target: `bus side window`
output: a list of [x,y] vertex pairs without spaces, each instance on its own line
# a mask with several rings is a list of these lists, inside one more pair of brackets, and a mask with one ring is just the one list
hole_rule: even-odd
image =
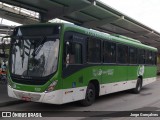
[[152,61],[152,65],[156,65],[157,63],[157,56],[155,52],[152,52],[152,59],[153,57]]
[[143,49],[139,49],[138,52],[138,63],[141,64],[145,64],[145,51]]
[[152,58],[153,60],[152,56],[152,52],[151,51],[147,51],[146,49],[146,64],[151,65],[152,63]]
[[117,59],[118,63],[123,64],[127,64],[128,62],[128,47],[124,45],[120,45],[119,43],[118,48],[118,52],[117,50],[118,54]]
[[111,43],[107,41],[104,41],[104,45],[103,52],[104,52],[103,57],[103,62],[106,63],[115,63],[116,61],[116,44],[115,43]]
[[129,50],[129,60],[130,64],[137,64],[137,49],[133,47],[130,47]]
[[82,64],[82,45],[78,43],[70,42],[66,42],[65,46],[66,45],[65,49],[66,47],[65,61],[66,65],[71,64]]
[[87,58],[87,62],[94,63],[101,63],[101,40],[99,40],[95,38],[90,38],[88,41],[87,52],[87,56],[88,54]]

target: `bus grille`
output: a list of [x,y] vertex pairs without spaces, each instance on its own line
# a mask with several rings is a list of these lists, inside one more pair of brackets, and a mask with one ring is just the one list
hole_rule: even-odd
[[17,98],[22,99],[26,97],[30,99],[30,101],[36,101],[40,100],[41,95],[33,93],[28,93],[16,91],[14,91],[14,95],[15,94]]

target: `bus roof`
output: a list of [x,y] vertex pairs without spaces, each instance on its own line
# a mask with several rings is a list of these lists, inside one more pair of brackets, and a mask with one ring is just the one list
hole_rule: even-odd
[[64,30],[68,30],[77,32],[91,36],[101,38],[99,39],[104,39],[104,40],[106,39],[110,41],[116,42],[118,43],[127,45],[136,47],[146,49],[157,52],[157,48],[153,47],[143,44],[138,40],[131,38],[121,35],[113,34],[109,34],[102,32],[100,32],[96,30],[86,28],[76,25],[68,23],[40,23],[38,24],[34,24],[28,25],[18,26],[21,27],[26,27],[41,26],[45,26],[60,25],[65,28],[64,29]]
[[69,30],[74,31],[80,32],[84,34],[88,34],[88,35],[100,38],[105,40],[105,39],[115,42],[122,44],[123,44],[135,47],[146,49],[157,52],[158,51],[157,48],[143,44],[138,40],[131,38],[121,35],[113,34],[109,34],[97,31],[98,30],[94,30],[86,28],[71,24],[65,23],[63,23],[64,27]]

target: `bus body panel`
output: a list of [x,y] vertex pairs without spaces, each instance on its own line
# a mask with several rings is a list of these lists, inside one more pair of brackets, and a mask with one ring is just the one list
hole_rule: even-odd
[[14,89],[9,86],[8,87],[8,96],[14,98],[21,99],[19,100],[29,101],[40,102],[54,104],[62,104],[71,102],[81,100],[85,98],[85,94],[86,90],[87,87],[80,87],[76,88],[62,89],[53,91],[48,93],[42,92],[43,93],[31,92],[19,90]]

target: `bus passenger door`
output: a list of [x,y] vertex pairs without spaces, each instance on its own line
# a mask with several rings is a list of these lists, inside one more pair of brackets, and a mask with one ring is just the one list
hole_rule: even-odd
[[69,32],[68,31],[65,35],[64,49],[63,62],[63,71],[62,75],[63,81],[63,89],[65,90],[64,93],[63,98],[64,98],[63,102],[66,103],[72,101],[74,101],[82,99],[85,97],[84,94],[85,90],[83,89],[84,85],[84,74],[82,70],[84,67],[83,63],[84,61],[84,55],[85,51],[84,47],[85,42],[84,41],[85,37],[75,33]]

